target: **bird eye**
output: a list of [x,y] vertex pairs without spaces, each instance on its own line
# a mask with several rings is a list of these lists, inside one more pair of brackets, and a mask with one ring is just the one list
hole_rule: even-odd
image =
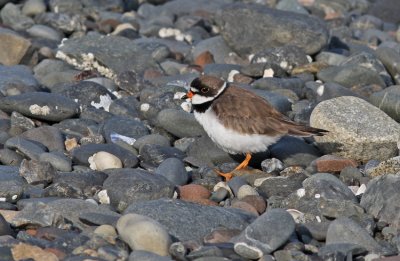
[[203,93],[207,93],[209,90],[210,89],[206,87],[202,87],[204,88],[201,88],[201,92]]

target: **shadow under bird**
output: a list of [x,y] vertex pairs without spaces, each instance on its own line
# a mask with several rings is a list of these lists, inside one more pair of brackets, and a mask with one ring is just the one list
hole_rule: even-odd
[[[270,145],[275,143],[282,137],[286,135],[305,137],[314,135],[321,136],[328,132],[322,129],[315,128],[294,122],[278,111],[263,98],[247,90],[238,87],[224,81],[216,77],[208,75],[204,75],[194,79],[191,83],[189,91],[181,99],[191,99],[194,115],[197,121],[201,124],[208,135],[214,143],[225,151],[232,154],[246,154],[244,161],[237,166],[234,171],[246,168],[251,158],[251,154],[265,151]],[[217,171],[219,175],[223,176],[226,180],[230,180],[233,176],[232,172],[224,173]]]

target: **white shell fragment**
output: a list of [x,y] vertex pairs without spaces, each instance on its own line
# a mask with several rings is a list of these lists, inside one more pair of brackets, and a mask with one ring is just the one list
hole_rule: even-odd
[[89,157],[88,161],[92,170],[102,170],[116,168],[122,168],[122,163],[120,159],[114,155],[110,153],[103,151],[102,151],[95,153],[93,156]]

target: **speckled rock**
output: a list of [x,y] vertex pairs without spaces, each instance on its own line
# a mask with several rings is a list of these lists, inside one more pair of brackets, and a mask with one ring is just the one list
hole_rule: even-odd
[[321,149],[327,154],[334,154],[359,161],[365,162],[371,159],[376,159],[383,160],[397,155],[398,151],[397,144],[400,139],[400,125],[380,110],[377,108],[361,99],[355,97],[345,96],[321,102],[313,111],[310,120],[311,126],[328,130],[329,134],[319,137],[315,137]]

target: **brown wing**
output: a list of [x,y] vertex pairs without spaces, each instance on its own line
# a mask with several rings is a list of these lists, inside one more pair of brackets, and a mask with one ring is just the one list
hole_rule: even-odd
[[230,86],[225,90],[224,94],[217,98],[213,103],[213,108],[216,114],[219,115],[224,126],[242,133],[261,134],[275,136],[280,136],[288,134],[298,136],[309,136],[315,134],[321,134],[322,130],[300,125],[292,121],[278,111],[262,98],[247,90],[234,86]]

